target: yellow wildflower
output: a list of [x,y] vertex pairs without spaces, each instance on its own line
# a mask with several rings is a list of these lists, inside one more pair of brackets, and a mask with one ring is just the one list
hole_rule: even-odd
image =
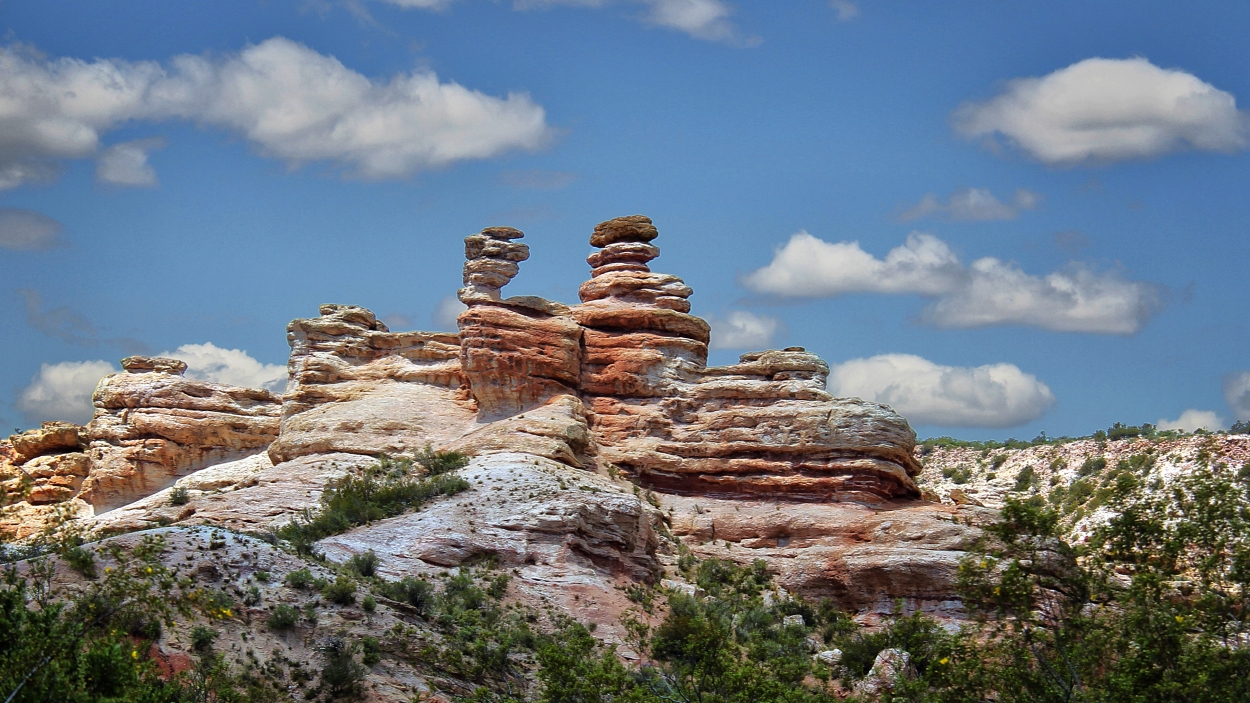
[[939,660],[939,664],[945,665],[949,662],[949,658],[945,657],[944,657]]

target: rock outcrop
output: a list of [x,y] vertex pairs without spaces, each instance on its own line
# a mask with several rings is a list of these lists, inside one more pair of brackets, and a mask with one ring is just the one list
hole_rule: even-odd
[[517,263],[529,257],[519,230],[493,227],[466,238],[465,286],[459,296],[469,308],[460,316],[461,364],[468,389],[485,420],[514,416],[562,396],[579,396],[587,411],[587,422],[602,469],[610,465],[661,491],[699,495],[778,497],[801,500],[879,500],[919,496],[913,477],[920,469],[912,454],[915,436],[904,419],[885,406],[854,399],[835,399],[824,389],[829,366],[801,348],[746,354],[738,365],[707,367],[709,324],[689,313],[692,290],[679,277],[651,271],[649,263],[659,255],[656,226],[643,215],[604,221],[592,232],[591,279],[580,287],[581,304],[569,307],[530,297],[502,298],[500,289],[518,273]]
[[96,415],[86,428],[89,439],[90,472],[82,486],[80,497],[92,505],[97,513],[119,507],[171,485],[179,477],[209,465],[241,458],[264,450],[278,436],[280,400],[267,390],[238,387],[185,378],[186,363],[177,360],[136,356],[121,360],[124,372],[104,377],[93,395]]
[[341,452],[365,455],[412,453],[432,444],[437,447],[462,435],[473,421],[476,409],[459,389],[462,382],[459,338],[456,334],[421,332],[392,332],[367,309],[348,305],[321,305],[319,318],[296,319],[288,325],[287,336],[291,349],[288,386],[282,400],[280,435],[268,451],[275,464],[304,456]]
[[461,366],[483,419],[507,417],[536,406],[556,396],[577,394],[581,356],[581,329],[569,315],[569,307],[539,298],[524,296],[501,299],[499,289],[518,273],[517,263],[528,258],[528,246],[516,241],[524,234],[512,228],[494,227],[465,238],[464,288],[459,291],[459,299],[469,307],[459,318]]

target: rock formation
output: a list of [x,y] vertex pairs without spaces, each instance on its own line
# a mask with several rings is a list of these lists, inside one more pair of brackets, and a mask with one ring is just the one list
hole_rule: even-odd
[[420,332],[392,332],[367,309],[348,305],[321,305],[319,318],[296,319],[288,325],[287,337],[291,347],[288,388],[282,399],[280,436],[268,451],[275,464],[303,456],[341,452],[366,455],[411,453],[431,444],[439,446],[461,435],[476,411],[458,389],[462,382],[459,362],[460,344],[456,334]]
[[914,434],[904,419],[882,404],[832,397],[825,388],[828,365],[800,347],[751,353],[732,366],[708,367],[709,325],[689,312],[692,290],[679,277],[652,271],[658,231],[648,217],[632,216],[601,222],[591,234],[590,279],[581,286],[577,306],[501,292],[530,254],[519,230],[497,226],[467,237],[459,332],[392,332],[366,308],[323,304],[319,316],[289,323],[289,383],[283,396],[184,379],[181,361],[133,357],[122,362],[127,372],[105,378],[95,395],[96,417],[72,445],[66,429],[57,456],[86,456],[87,475],[70,459],[32,459],[14,442],[8,454],[65,468],[52,471],[81,505],[95,506],[91,527],[121,532],[168,524],[203,524],[251,530],[275,528],[316,504],[329,481],[370,464],[378,454],[409,455],[427,448],[460,451],[474,458],[463,472],[473,487],[462,495],[435,501],[422,510],[328,538],[318,545],[332,560],[370,549],[384,556],[384,574],[429,573],[491,556],[517,573],[519,591],[547,598],[553,587],[569,609],[580,596],[604,605],[605,628],[628,605],[618,585],[653,578],[676,560],[676,539],[701,556],[767,560],[785,588],[836,598],[859,609],[904,596],[937,613],[958,608],[949,603],[956,563],[973,532],[951,518],[956,508],[916,500]]
[[677,276],[652,272],[647,264],[658,256],[656,226],[643,215],[604,221],[592,232],[591,277],[580,289],[581,304],[570,308],[530,297],[501,298],[500,290],[518,271],[517,263],[529,256],[519,230],[494,227],[466,238],[465,286],[459,295],[469,308],[460,318],[462,370],[482,416],[489,419],[511,416],[563,395],[580,397],[588,411],[589,427],[603,462],[626,471],[645,484],[670,492],[727,496],[779,496],[807,500],[881,500],[919,495],[912,477],[920,470],[912,455],[914,435],[904,420],[886,407],[857,400],[835,400],[825,390],[828,366],[800,348],[744,355],[739,365],[707,368],[708,323],[689,313],[692,290]]
[[212,464],[233,460],[264,450],[278,435],[279,400],[267,390],[237,387],[185,378],[186,363],[177,360],[135,356],[121,360],[124,372],[104,377],[93,396],[96,414],[86,430],[90,438],[91,472],[82,487],[81,498],[92,504],[97,512],[104,512],[150,494],[173,483],[178,477]]

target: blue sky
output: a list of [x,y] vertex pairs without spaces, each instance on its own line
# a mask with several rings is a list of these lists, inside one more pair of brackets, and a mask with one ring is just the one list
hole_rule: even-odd
[[192,361],[192,374],[229,382],[275,385],[288,352],[284,324],[328,302],[364,304],[400,328],[442,328],[461,274],[463,236],[493,224],[521,227],[533,254],[507,292],[575,302],[593,224],[618,215],[647,213],[661,230],[656,270],[680,275],[695,289],[693,312],[714,322],[713,363],[728,363],[748,349],[803,345],[832,364],[831,390],[888,401],[910,417],[920,436],[989,437],[1084,434],[1118,421],[1221,425],[1250,417],[1248,175],[1250,77],[1243,60],[1250,10],[1244,3],[730,2],[723,0],[509,1],[467,0],[252,1],[103,3],[0,0],[0,325],[4,331],[0,427],[26,426],[56,416],[81,420],[93,380],[128,353],[178,352]]

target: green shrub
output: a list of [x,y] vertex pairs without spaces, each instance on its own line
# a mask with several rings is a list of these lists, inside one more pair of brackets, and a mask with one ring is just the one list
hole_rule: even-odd
[[376,637],[366,636],[361,639],[362,657],[362,664],[368,668],[378,663],[381,659],[380,652],[381,650],[379,641]]
[[299,611],[291,605],[285,604],[279,604],[273,608],[266,622],[267,626],[271,629],[277,631],[286,631],[294,628],[298,621],[299,615]]
[[[408,475],[405,467],[410,468],[412,463],[383,458],[375,465],[366,469],[360,475],[348,475],[331,483],[322,494],[320,512],[305,510],[301,516],[278,530],[278,536],[287,540],[302,554],[310,554],[316,541],[328,536],[344,532],[353,527],[400,514],[410,509],[419,509],[423,503],[437,496],[454,494],[467,489],[470,485],[461,477],[444,472],[423,478],[414,478]],[[450,471],[453,465],[462,466],[463,457],[456,458],[444,453],[433,453],[430,463],[441,471]]]
[[400,581],[385,583],[381,588],[382,595],[392,600],[409,604],[420,612],[424,612],[431,602],[434,591],[434,586],[425,580],[406,576]]
[[342,605],[350,604],[355,602],[357,588],[356,581],[345,575],[339,574],[334,581],[328,584],[322,589],[321,593],[323,597],[332,602]]
[[186,505],[190,499],[189,493],[187,488],[182,486],[175,486],[170,494],[170,500],[171,504],[177,506]]
[[1017,474],[1013,490],[1019,492],[1026,491],[1037,483],[1037,477],[1032,465],[1026,465]]
[[93,552],[81,546],[76,545],[63,550],[61,553],[62,558],[76,571],[85,577],[93,580],[97,576],[96,567],[95,556]]
[[336,636],[328,639],[320,648],[325,660],[320,676],[321,684],[332,699],[353,695],[358,692],[360,682],[364,679],[367,672],[354,658],[355,648],[345,639]]
[[346,562],[347,568],[363,577],[370,577],[375,575],[380,560],[374,551],[371,549],[363,553],[354,555]]
[[247,590],[243,598],[244,604],[250,606],[258,606],[262,601],[262,597],[259,588],[255,586],[250,586]]
[[1096,457],[1087,457],[1078,470],[1078,475],[1082,477],[1088,476],[1103,471],[1107,465],[1107,461],[1105,457],[1100,456]]
[[363,597],[361,605],[363,610],[368,613],[372,613],[375,612],[377,606],[377,602],[373,595],[368,594]]
[[192,630],[190,634],[191,644],[194,651],[202,653],[207,652],[211,650],[216,639],[221,633],[217,630],[201,625],[197,625]]
[[428,444],[424,450],[416,455],[415,461],[424,467],[429,476],[436,476],[460,469],[468,465],[470,457],[458,452],[434,452]]
[[306,567],[286,573],[285,582],[287,586],[297,589],[305,589],[314,582],[314,578],[311,572]]

